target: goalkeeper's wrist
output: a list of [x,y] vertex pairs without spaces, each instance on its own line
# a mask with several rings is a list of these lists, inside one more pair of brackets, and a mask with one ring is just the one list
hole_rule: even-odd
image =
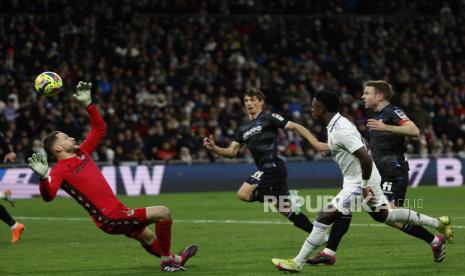
[[362,182],[361,187],[363,188],[367,188],[368,186],[369,179],[362,179]]
[[42,181],[49,179],[48,178],[48,173],[46,173],[46,174],[42,176],[43,175],[39,175],[39,179]]

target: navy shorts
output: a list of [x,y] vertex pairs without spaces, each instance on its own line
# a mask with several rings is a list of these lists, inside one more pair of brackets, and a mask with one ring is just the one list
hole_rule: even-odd
[[406,194],[407,188],[409,184],[409,179],[408,170],[402,174],[404,175],[390,176],[382,177],[381,187],[386,197],[388,198],[389,202],[394,202],[397,207],[403,207]]
[[247,178],[246,182],[253,185],[257,185],[257,191],[262,195],[276,196],[283,195],[289,195],[289,190],[287,184],[287,169],[285,164],[282,160],[274,163],[266,164],[257,171],[251,175]]

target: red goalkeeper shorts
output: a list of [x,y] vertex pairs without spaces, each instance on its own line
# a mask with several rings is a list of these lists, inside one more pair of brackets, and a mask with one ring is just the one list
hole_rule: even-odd
[[109,234],[123,234],[129,237],[137,237],[145,228],[148,224],[146,214],[146,208],[134,208],[136,209],[129,208],[122,204],[120,204],[107,215],[99,214],[92,216],[93,220],[100,229]]

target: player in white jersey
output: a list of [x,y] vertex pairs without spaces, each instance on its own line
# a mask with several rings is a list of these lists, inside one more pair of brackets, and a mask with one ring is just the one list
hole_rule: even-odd
[[343,188],[331,202],[324,208],[320,212],[314,223],[313,230],[305,241],[298,255],[292,259],[272,259],[273,264],[280,270],[295,272],[301,271],[311,252],[323,244],[328,227],[333,223],[343,214],[347,214],[357,209],[365,208],[374,220],[390,225],[396,222],[432,227],[444,234],[450,242],[453,238],[453,233],[449,217],[433,218],[423,214],[407,209],[400,208],[396,209],[389,209],[389,204],[380,187],[381,177],[371,157],[368,153],[361,136],[353,123],[339,113],[339,99],[336,93],[330,92],[317,92],[314,97],[312,104],[313,115],[315,119],[320,120],[327,124],[328,142],[332,157],[338,164],[344,176]]

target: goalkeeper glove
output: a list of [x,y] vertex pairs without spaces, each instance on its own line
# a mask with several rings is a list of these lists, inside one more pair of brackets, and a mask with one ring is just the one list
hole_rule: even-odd
[[72,95],[75,99],[85,107],[88,107],[92,102],[91,95],[91,91],[92,83],[88,82],[88,83],[80,81],[77,86],[76,89],[76,93]]
[[39,153],[35,153],[30,157],[28,159],[28,164],[31,169],[41,178],[39,179],[43,179],[47,178],[48,174],[48,165],[47,158]]

